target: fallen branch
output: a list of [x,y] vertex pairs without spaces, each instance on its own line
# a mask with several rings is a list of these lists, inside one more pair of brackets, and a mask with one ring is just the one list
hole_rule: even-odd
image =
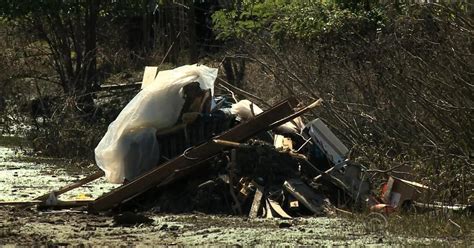
[[216,86],[220,86],[224,88],[224,85],[227,89],[225,90],[229,90],[236,92],[236,93],[251,99],[255,100],[260,104],[264,105],[267,107],[271,107],[271,105],[261,98],[255,95],[237,87],[220,78],[216,78],[221,82]]

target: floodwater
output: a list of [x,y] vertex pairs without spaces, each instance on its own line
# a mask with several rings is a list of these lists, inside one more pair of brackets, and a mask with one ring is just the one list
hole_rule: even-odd
[[[86,168],[82,168],[73,164],[68,164],[65,166],[57,166],[62,161],[57,161],[53,164],[42,162],[38,162],[32,159],[28,159],[19,152],[11,148],[0,146],[0,202],[13,201],[30,201],[37,197],[62,187],[97,171],[97,169],[92,165]],[[118,185],[108,183],[102,178],[78,188],[64,194],[59,197],[60,200],[69,200],[89,198],[95,198],[116,187]]]

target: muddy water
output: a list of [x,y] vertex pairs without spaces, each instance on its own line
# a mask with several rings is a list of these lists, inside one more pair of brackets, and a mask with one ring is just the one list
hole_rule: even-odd
[[[95,167],[91,166],[87,168],[79,168],[75,165],[59,166],[56,164],[50,164],[43,162],[34,162],[34,159],[28,159],[20,153],[10,148],[0,146],[0,202],[9,201],[28,201],[73,182],[96,171]],[[95,198],[117,186],[118,185],[108,183],[102,178],[60,196],[60,200],[69,200],[89,198]]]

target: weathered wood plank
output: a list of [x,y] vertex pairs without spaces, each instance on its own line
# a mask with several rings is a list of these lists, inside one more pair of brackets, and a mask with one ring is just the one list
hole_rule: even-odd
[[287,219],[291,219],[292,217],[284,211],[282,207],[277,202],[272,200],[268,198],[268,202],[272,210],[282,218]]
[[265,205],[266,213],[266,217],[264,218],[268,218],[270,219],[274,217],[272,211],[272,210],[269,203],[268,199],[265,199]]
[[252,204],[249,214],[250,219],[251,218],[255,218],[258,216],[258,212],[260,208],[264,190],[264,188],[257,185],[256,190]]

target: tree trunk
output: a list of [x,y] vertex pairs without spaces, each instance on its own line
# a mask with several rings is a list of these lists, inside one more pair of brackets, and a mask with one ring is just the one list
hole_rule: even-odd
[[197,63],[198,61],[198,50],[196,33],[195,16],[195,3],[191,3],[188,5],[189,9],[187,10],[187,14],[188,24],[187,33],[189,45],[189,53],[190,63]]
[[98,87],[97,76],[97,45],[96,41],[97,35],[97,24],[99,5],[98,0],[86,0],[85,26],[84,61],[82,71],[78,71],[79,75],[83,75],[78,77],[78,82],[76,82],[76,89],[80,95],[77,97],[78,104],[83,111],[90,114],[94,109],[93,95],[91,93]]

